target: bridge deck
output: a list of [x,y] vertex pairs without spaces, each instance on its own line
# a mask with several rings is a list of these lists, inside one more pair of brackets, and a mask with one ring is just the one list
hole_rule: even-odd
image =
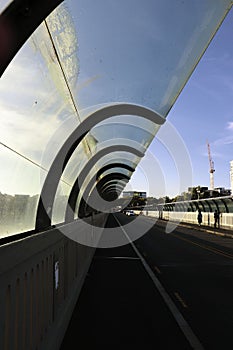
[[139,346],[143,348],[142,349],[154,344],[156,348],[163,349],[172,349],[175,343],[179,349],[190,349],[188,344],[175,321],[154,286],[137,257],[130,245],[119,248],[109,249],[98,249],[96,253],[74,312],[68,329],[62,345],[61,350],[69,348],[70,344],[74,348],[87,348],[100,349],[125,348],[132,349]]
[[[229,238],[232,232],[218,229],[218,233],[230,235],[223,237],[206,233],[214,233],[217,229],[184,224],[180,226],[174,234],[168,235],[164,234],[165,221],[160,221],[157,227],[152,228],[149,234],[136,241],[135,245],[152,268],[156,280],[161,280],[169,295],[170,301],[164,301],[164,296],[149,275],[140,258],[130,244],[122,247],[109,249],[97,249],[96,253],[74,312],[62,345],[61,350],[70,344],[85,347],[101,348],[126,347],[132,349],[137,346],[144,348],[171,349],[203,349],[202,340],[206,349],[213,349],[215,343],[224,341],[233,343],[233,338],[230,334],[231,320],[229,315],[226,311],[232,301],[227,300],[223,301],[232,287],[228,276],[232,275],[233,261],[233,240]],[[213,287],[212,275],[216,277],[216,291]],[[121,221],[133,219],[121,216]],[[222,326],[216,323],[217,318],[221,320]],[[221,299],[221,306],[219,310],[217,304]],[[205,320],[210,320],[207,328]],[[114,220],[110,217],[108,224]],[[175,311],[171,305],[178,307]],[[140,220],[151,220],[146,217]],[[176,321],[184,316],[181,322]],[[158,260],[156,266],[154,260]],[[203,296],[203,306],[201,301]]]

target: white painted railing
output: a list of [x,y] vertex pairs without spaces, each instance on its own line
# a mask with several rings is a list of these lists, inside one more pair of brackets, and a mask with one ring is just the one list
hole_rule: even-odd
[[[161,218],[165,220],[176,221],[185,222],[190,223],[197,224],[197,212],[179,212],[165,211],[161,212],[157,211],[145,211],[147,210],[143,211],[143,215],[144,215],[157,218]],[[226,229],[233,230],[233,214],[231,213],[221,213],[220,216],[220,227]],[[214,227],[214,213],[202,212],[202,224],[207,226]]]

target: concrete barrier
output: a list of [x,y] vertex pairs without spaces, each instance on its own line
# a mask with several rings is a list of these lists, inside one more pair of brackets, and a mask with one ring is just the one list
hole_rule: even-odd
[[[48,350],[59,349],[69,322],[95,251],[95,248],[79,244],[63,235],[57,227],[48,231],[36,234],[27,238],[22,239],[0,246],[0,253],[0,349],[8,350],[15,349],[38,349]],[[78,221],[62,226],[62,232],[66,230],[70,234],[73,230],[77,235],[82,223]],[[94,219],[99,226],[104,226],[106,219],[106,215],[101,214]]]

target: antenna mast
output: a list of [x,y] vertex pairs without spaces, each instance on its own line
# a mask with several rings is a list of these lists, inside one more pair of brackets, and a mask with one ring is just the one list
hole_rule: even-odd
[[210,176],[210,190],[214,190],[214,174],[215,170],[214,167],[214,163],[212,159],[210,150],[210,146],[207,140],[208,155],[209,159],[210,170],[209,168]]

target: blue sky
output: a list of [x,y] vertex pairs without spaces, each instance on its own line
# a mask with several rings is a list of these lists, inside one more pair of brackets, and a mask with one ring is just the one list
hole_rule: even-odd
[[[208,140],[210,145],[212,156],[215,166],[215,187],[223,187],[230,188],[230,178],[229,174],[230,166],[229,162],[233,159],[233,43],[232,39],[233,25],[233,9],[231,9],[190,78],[167,117],[167,120],[172,123],[182,138],[190,156],[193,173],[193,179],[190,179],[190,186],[195,185],[209,186],[209,165],[206,141]],[[179,174],[177,174],[175,162],[171,158],[166,150],[155,137],[148,150],[157,158],[161,165],[162,170],[166,179],[166,194],[173,196],[181,192],[178,186]],[[142,172],[139,168],[132,178],[132,187],[136,187],[142,190],[146,184],[145,178],[143,178]],[[153,185],[149,189],[151,195],[157,195],[156,191]]]
[[[121,1],[121,5],[114,1],[101,0],[97,3],[90,0],[68,1],[78,39],[77,52],[71,31],[60,37],[60,27],[50,25],[59,48],[63,48],[63,40],[68,44],[64,46],[68,53],[67,62],[73,63],[66,66],[68,73],[74,73],[72,68],[77,66],[74,93],[79,111],[106,103],[123,102],[140,104],[153,109],[165,116],[173,103],[176,96],[204,47],[215,26],[222,14],[221,4],[228,3],[228,0],[185,1],[173,1],[171,10],[167,11],[167,3],[162,0],[148,1],[147,7],[141,0]],[[206,140],[209,140],[216,171],[215,176],[215,185],[229,187],[229,162],[233,157],[232,151],[233,133],[233,75],[233,55],[232,34],[233,10],[231,10],[167,117],[168,122],[162,127],[148,150],[149,160],[144,169],[139,167],[132,179],[132,189],[145,190],[151,195],[158,196],[165,195],[174,196],[193,185],[209,186],[209,167]],[[67,105],[63,79],[58,73],[59,69],[57,64],[50,64],[50,59],[53,49],[52,45],[39,45],[47,39],[47,32],[42,25],[39,30],[16,58],[7,73],[2,78],[0,91],[1,125],[1,141],[39,164],[44,147],[69,113],[74,113]],[[23,171],[14,171],[15,176],[21,174],[22,179],[11,177],[12,184],[0,190],[14,193],[13,185],[17,183],[17,190],[20,194],[28,190],[33,181],[27,181]],[[180,184],[181,173],[185,173],[191,165],[194,174]],[[63,25],[67,15],[61,11],[57,24]],[[8,167],[3,167],[6,180],[4,184],[9,184]],[[38,192],[40,180],[37,185],[32,185],[31,193]],[[173,130],[171,136],[164,136],[167,127]],[[136,126],[146,127],[144,121],[139,122],[135,119]],[[178,143],[183,141],[183,151],[178,150]],[[7,163],[9,158],[7,151],[3,151]],[[25,169],[24,161],[19,161],[21,169]],[[159,167],[158,173],[163,174],[163,179],[155,175]],[[215,11],[206,5],[214,3]],[[76,66],[72,58],[79,58]],[[187,165],[187,153],[191,159]],[[63,97],[57,94],[57,87]],[[18,183],[22,184],[22,188],[18,188]],[[21,86],[30,87],[22,90]],[[166,149],[166,142],[170,148]],[[186,162],[182,162],[182,155]]]

